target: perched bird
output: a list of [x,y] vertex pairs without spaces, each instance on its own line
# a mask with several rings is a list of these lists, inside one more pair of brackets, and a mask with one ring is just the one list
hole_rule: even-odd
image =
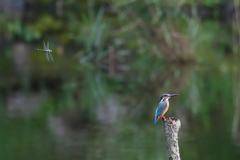
[[155,125],[161,117],[162,118],[165,120],[167,119],[164,116],[167,111],[168,111],[169,107],[169,103],[168,99],[175,96],[177,96],[180,94],[164,94],[160,96],[160,101],[157,108],[155,112],[154,123]]
[[54,62],[53,58],[51,54],[52,50],[49,49],[49,41],[46,46],[44,41],[43,40],[44,49],[37,49],[36,47],[36,50],[39,50],[44,51],[46,59],[49,61],[49,59],[53,62]]

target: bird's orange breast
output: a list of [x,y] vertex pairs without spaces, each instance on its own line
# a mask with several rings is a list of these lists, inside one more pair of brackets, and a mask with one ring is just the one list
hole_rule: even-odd
[[169,108],[169,102],[170,101],[166,100],[167,105],[165,109],[164,109],[162,114],[157,117],[160,118],[164,116],[168,110]]

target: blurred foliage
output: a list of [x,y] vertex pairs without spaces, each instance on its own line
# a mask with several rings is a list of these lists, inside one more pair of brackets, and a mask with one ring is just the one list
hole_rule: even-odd
[[[48,159],[61,159],[59,152],[71,157],[74,153],[83,153],[91,159],[112,159],[116,158],[127,159],[162,159],[166,157],[165,150],[159,150],[159,141],[164,140],[163,135],[159,134],[159,127],[152,127],[154,111],[159,99],[159,95],[166,92],[171,93],[180,93],[181,97],[171,100],[171,107],[166,116],[178,116],[181,120],[183,125],[181,142],[183,159],[202,159],[202,155],[222,155],[217,159],[225,159],[235,147],[229,139],[229,134],[221,131],[230,132],[234,110],[234,101],[239,97],[232,94],[238,95],[239,89],[235,89],[235,85],[239,85],[238,38],[235,34],[239,32],[239,26],[237,22],[227,23],[216,18],[218,12],[214,9],[222,0],[187,1],[163,0],[140,0],[136,1],[122,0],[106,0],[102,1],[92,0],[78,1],[74,0],[62,1],[45,0],[35,1],[28,1],[22,17],[12,16],[8,14],[0,14],[0,40],[1,46],[0,91],[0,107],[2,120],[0,124],[3,128],[2,137],[3,142],[0,149],[4,154],[3,159],[16,159],[17,155],[24,159]],[[42,39],[50,42],[50,47],[53,51],[55,63],[48,63],[43,55],[35,52],[33,48],[38,45],[42,47]],[[64,144],[80,147],[73,153],[72,148],[52,148],[51,143],[76,135],[74,142],[68,141]],[[198,11],[198,5],[213,8],[214,17],[201,18]],[[213,150],[217,143],[226,150],[226,154]],[[101,129],[93,129],[85,124],[92,126],[96,124],[101,127],[110,127]],[[24,91],[20,97],[10,97],[19,91]],[[28,152],[33,146],[35,155],[41,155],[36,158],[33,154]],[[27,112],[31,111],[26,119],[20,112]],[[19,52],[26,45],[34,51],[23,50]],[[214,133],[222,132],[220,141]],[[198,61],[193,65],[185,65],[190,61]],[[12,150],[16,151],[21,148],[18,155],[12,154]],[[190,145],[183,144],[185,139],[191,141]],[[16,113],[16,117],[6,116],[12,112]],[[73,112],[77,117],[73,116],[67,112]],[[236,159],[238,154],[230,155]],[[205,140],[199,145],[199,139]],[[21,66],[27,67],[20,71]],[[63,2],[62,6],[56,2]],[[208,147],[201,146],[208,143]],[[51,138],[50,133],[55,135]],[[50,120],[56,118],[54,122]]]
[[[57,59],[59,64],[53,64],[43,63],[44,57],[39,54],[30,55],[35,65],[32,66],[32,73],[27,73],[22,75],[18,75],[20,81],[20,88],[32,87],[30,78],[34,77],[37,84],[37,88],[44,88],[52,85],[55,90],[60,83],[63,93],[62,97],[66,97],[65,102],[58,105],[63,106],[69,104],[70,108],[81,103],[83,107],[101,104],[109,91],[114,92],[131,92],[132,95],[139,96],[136,90],[140,88],[158,95],[161,91],[155,89],[154,86],[167,87],[174,83],[178,92],[183,88],[189,73],[183,66],[173,65],[172,62],[183,63],[196,59],[200,63],[213,62],[224,59],[226,55],[231,55],[232,42],[228,40],[232,38],[231,30],[231,26],[224,25],[216,19],[212,20],[203,20],[199,18],[197,8],[197,1],[193,3],[189,1],[159,1],[153,0],[133,1],[125,0],[119,1],[115,0],[97,1],[93,0],[77,1],[73,0],[69,1],[63,1],[62,6],[58,6],[52,1],[43,0],[36,2],[34,1],[28,2],[29,7],[24,12],[23,17],[15,17],[5,14],[0,14],[1,26],[1,39],[7,39],[14,42],[19,40],[30,41],[49,39],[52,41],[51,47],[59,55],[56,44],[60,44],[63,49],[64,54],[61,59]],[[12,64],[2,60],[0,60],[7,70],[1,69],[3,73],[11,70]],[[84,96],[93,98],[90,102],[86,97],[86,101],[78,101],[71,96],[82,97]],[[12,55],[8,50],[4,56],[8,62]],[[9,90],[8,86],[4,86],[4,80],[0,80],[0,84]],[[6,79],[11,77],[11,73],[6,73]],[[206,5],[214,5],[216,1],[212,1]],[[54,84],[55,79],[60,79],[61,82]],[[72,76],[63,75],[62,71],[66,72]],[[186,12],[185,6],[190,8],[190,12]],[[77,89],[81,88],[81,92],[77,93]],[[57,11],[62,11],[62,14],[57,14]],[[163,63],[170,62],[170,66]],[[104,86],[104,82],[107,82],[108,86]],[[182,70],[177,70],[179,66]],[[91,103],[96,99],[96,103]],[[18,88],[19,84],[15,84]]]
[[[113,49],[117,55],[124,49],[127,53],[133,66],[143,62],[147,64],[151,63],[166,62],[185,62],[197,60],[199,62],[206,61],[224,56],[225,52],[231,49],[231,42],[228,40],[232,37],[231,29],[228,29],[219,22],[215,21],[201,21],[198,14],[197,7],[200,1],[160,1],[152,0],[134,1],[124,0],[120,1],[114,0],[97,1],[93,0],[77,1],[73,0],[69,1],[62,1],[63,4],[59,6],[52,1],[46,0],[36,2],[32,1],[28,2],[29,7],[24,12],[22,17],[14,18],[7,14],[1,14],[0,17],[2,38],[6,37],[12,40],[24,40],[29,42],[35,40],[40,40],[46,37],[51,37],[62,44],[73,47],[73,51],[81,64],[92,63],[96,64],[102,68],[107,68],[103,62],[109,55],[109,50]],[[202,6],[210,7],[218,6],[224,1],[218,0],[212,0],[210,1],[201,1]],[[212,55],[205,53],[213,50],[216,54]],[[221,39],[217,38],[216,34],[220,35]],[[214,13],[219,11],[212,9]]]
[[80,63],[87,63],[92,60],[95,59],[95,61],[98,61],[103,58],[107,54],[106,43],[106,38],[108,35],[108,31],[107,26],[103,21],[104,10],[100,9],[98,13],[95,16],[94,13],[90,13],[87,15],[82,14],[82,20],[83,24],[80,30],[80,34],[74,34],[74,38],[77,44],[78,43],[83,44],[83,48],[85,49],[78,53],[78,55],[80,59]]
[[0,33],[1,33],[9,38],[9,39],[14,41],[15,40],[22,39],[29,42],[40,38],[40,31],[33,29],[31,25],[23,23],[19,18],[12,17],[2,14],[0,14],[0,19],[1,29]]

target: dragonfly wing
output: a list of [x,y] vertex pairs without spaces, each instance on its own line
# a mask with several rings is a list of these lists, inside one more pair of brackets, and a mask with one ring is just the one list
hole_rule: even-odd
[[50,61],[51,59],[53,63],[54,61],[54,60],[51,54],[52,53],[49,53]]
[[47,50],[47,46],[45,45],[45,41],[43,39],[44,50]]
[[47,44],[47,49],[49,49],[49,41]]
[[44,52],[45,54],[46,59],[49,61],[49,54],[48,56],[49,52]]

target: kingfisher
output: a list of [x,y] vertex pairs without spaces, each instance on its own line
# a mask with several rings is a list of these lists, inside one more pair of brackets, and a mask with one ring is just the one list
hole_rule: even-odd
[[167,111],[168,111],[169,107],[169,101],[168,99],[175,96],[177,96],[180,94],[164,94],[160,96],[160,101],[157,108],[155,112],[154,123],[155,125],[161,117],[162,119],[166,120],[166,118],[164,116]]

